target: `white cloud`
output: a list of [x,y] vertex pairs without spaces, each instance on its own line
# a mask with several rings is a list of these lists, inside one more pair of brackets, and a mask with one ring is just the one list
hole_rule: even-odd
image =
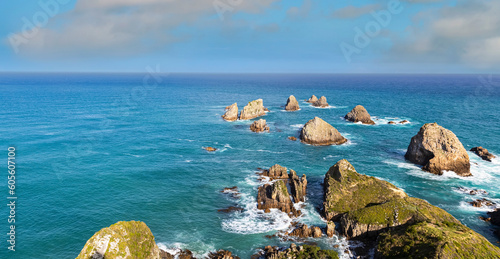
[[332,17],[336,18],[345,19],[350,19],[359,17],[368,14],[372,11],[377,10],[382,8],[382,4],[372,4],[370,5],[366,5],[358,7],[356,6],[350,5],[336,10],[332,13]]
[[[124,55],[152,51],[164,47],[172,42],[183,40],[192,35],[185,35],[176,30],[181,26],[189,26],[196,25],[197,29],[202,30],[210,24],[217,26],[224,26],[231,22],[230,19],[220,20],[213,0],[105,0],[79,0],[72,11],[57,15],[50,21],[46,27],[40,28],[35,37],[29,38],[27,42],[19,46],[20,53],[32,56],[51,57],[91,55]],[[264,10],[277,0],[261,0],[257,1],[243,0],[219,0],[229,8],[224,14],[228,16],[237,12],[258,13]]]

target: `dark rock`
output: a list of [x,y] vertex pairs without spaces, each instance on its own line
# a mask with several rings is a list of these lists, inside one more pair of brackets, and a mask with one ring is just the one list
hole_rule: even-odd
[[487,213],[491,218],[491,223],[495,225],[499,225],[500,227],[500,209],[496,209],[496,210]]
[[236,211],[238,212],[242,212],[244,209],[239,207],[231,206],[230,207],[223,209],[219,209],[218,212],[228,213]]
[[412,138],[405,157],[408,160],[418,165],[422,165],[424,170],[437,175],[442,175],[444,171],[452,171],[461,176],[471,176],[470,169],[470,162],[467,152],[454,133],[440,126],[436,123],[427,123],[420,129],[419,133]]
[[481,147],[475,147],[470,150],[483,159],[483,160],[491,162],[493,158],[495,158],[496,157],[492,154],[488,152],[488,150],[480,146]]
[[364,124],[368,124],[372,125],[376,123],[372,120],[370,115],[364,107],[360,105],[358,105],[350,111],[344,118],[349,121],[354,122],[360,122]]
[[210,252],[208,256],[207,255],[207,259],[239,259],[239,257],[235,256],[232,255],[232,252],[224,250],[219,250],[215,252]]
[[490,206],[496,205],[495,204],[495,203],[491,201],[484,198],[482,199],[478,199],[474,201],[468,202],[470,204],[475,207]]

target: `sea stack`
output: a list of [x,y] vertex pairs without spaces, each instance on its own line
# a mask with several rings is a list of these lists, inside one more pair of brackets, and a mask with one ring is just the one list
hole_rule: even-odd
[[134,221],[122,221],[114,224],[109,227],[102,229],[96,233],[88,240],[76,259],[101,258],[162,258],[160,255],[161,252],[156,243],[152,232],[144,222]]
[[495,158],[496,157],[492,154],[486,149],[480,146],[479,147],[475,147],[470,150],[483,159],[483,160],[491,162],[493,158]]
[[258,120],[253,122],[250,126],[250,130],[254,132],[262,132],[266,131],[269,132],[270,130],[267,124],[266,125],[266,120],[262,119],[260,119]]
[[[354,122],[360,122],[364,124],[367,124],[372,125],[376,123],[372,120],[370,115],[364,107],[360,105],[358,105],[350,111],[344,118],[349,121]],[[393,123],[388,123],[391,124]]]
[[296,111],[300,109],[299,105],[296,99],[293,95],[290,95],[290,96],[287,101],[287,103],[285,109],[285,110],[290,111]]
[[226,107],[225,110],[226,111],[224,115],[222,115],[222,118],[227,121],[236,121],[238,118],[238,108],[237,103],[235,103],[231,105]]
[[408,160],[418,165],[422,165],[424,170],[437,175],[442,175],[444,171],[452,171],[461,176],[471,176],[469,156],[462,144],[453,132],[444,128],[436,123],[428,123],[421,127],[420,131],[412,138],[405,157]]
[[318,101],[318,98],[314,95],[312,95],[306,102],[310,103],[314,103]]
[[302,142],[313,145],[339,145],[347,142],[347,139],[342,136],[335,128],[320,118],[316,116],[315,118],[307,122],[304,126],[301,131],[300,138]]
[[249,104],[242,109],[240,116],[240,120],[248,120],[265,115],[265,109],[263,105],[263,101],[262,99],[258,99],[247,103]]
[[316,107],[325,108],[329,106],[329,103],[328,105],[327,100],[325,96],[321,96],[317,101],[312,104],[312,105]]

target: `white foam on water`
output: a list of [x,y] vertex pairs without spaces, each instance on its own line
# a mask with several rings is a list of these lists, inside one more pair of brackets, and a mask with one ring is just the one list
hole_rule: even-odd
[[305,125],[303,124],[292,124],[294,125],[290,125],[290,127],[300,129]]
[[257,210],[257,203],[255,197],[246,193],[241,193],[240,206],[244,207],[244,211],[240,213],[233,213],[232,218],[228,219],[222,221],[222,230],[227,232],[241,234],[256,234],[279,230],[285,230],[291,225],[292,219],[285,213],[277,209],[271,209],[271,213],[266,213],[262,210]]
[[[468,201],[460,201],[458,208],[458,209],[463,211],[480,212],[488,212],[500,207],[498,204],[498,203],[492,206],[489,206],[475,207],[468,203]],[[471,199],[470,201],[472,201]]]

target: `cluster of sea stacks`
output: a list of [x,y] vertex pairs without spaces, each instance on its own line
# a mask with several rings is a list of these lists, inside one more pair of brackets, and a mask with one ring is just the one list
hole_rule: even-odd
[[[359,240],[371,247],[367,250],[376,258],[500,258],[500,249],[492,244],[485,238],[462,224],[449,213],[421,199],[410,197],[402,190],[390,183],[367,175],[359,174],[347,160],[340,160],[326,172],[323,184],[323,206],[320,213],[326,222],[326,226],[309,226],[300,223],[296,220],[302,213],[299,205],[306,200],[308,181],[305,174],[299,177],[295,171],[277,164],[266,170],[260,172],[260,180],[265,182],[258,188],[257,201],[257,208],[265,213],[270,213],[274,210],[278,210],[290,216],[294,221],[291,229],[274,234],[285,240],[291,240],[303,243],[304,238],[314,238],[343,236],[350,240]],[[89,239],[77,258],[174,258],[189,259],[195,256],[188,250],[182,250],[175,256],[159,249],[149,228],[142,222],[131,221],[117,223],[107,228],[102,229]],[[452,171],[461,176],[471,176],[469,157],[465,148],[454,133],[435,123],[429,123],[422,126],[417,134],[410,141],[405,157],[408,161],[421,166],[423,170],[440,176],[447,171]],[[288,247],[277,247],[267,246],[258,250],[252,258],[288,259],[301,258],[340,258],[335,250],[324,250],[315,245],[297,245],[293,243]],[[303,126],[300,132],[300,140],[304,143],[317,146],[345,144],[348,140],[331,125],[319,117],[315,117]],[[253,119],[267,114],[261,98],[246,105],[238,116],[238,107],[236,103],[227,107],[223,119],[229,121]],[[347,121],[371,125],[375,124],[367,110],[359,104],[344,117]],[[233,259],[240,258],[225,250],[210,252],[208,259]],[[259,119],[251,124],[250,129],[255,132],[270,132],[265,120]],[[481,146],[470,150],[486,161],[490,161],[495,157]],[[325,97],[318,98],[314,94],[307,102],[317,107],[329,107]],[[297,111],[301,108],[293,95],[288,98],[285,108],[288,111]],[[483,219],[500,226],[500,208],[488,213],[489,218]],[[477,207],[493,205],[490,201],[483,198],[472,202],[471,205]],[[221,191],[236,197],[240,197],[236,186]],[[231,207],[218,211],[223,212],[243,211],[244,208]],[[472,196],[483,192],[479,190],[466,190]],[[209,152],[217,150],[206,148]],[[297,140],[294,136],[289,140]]]
[[[447,212],[420,199],[408,196],[404,191],[386,181],[358,173],[347,160],[340,160],[326,172],[324,180],[324,191],[322,216],[327,220],[327,227],[309,226],[302,224],[295,224],[295,228],[285,234],[293,238],[316,238],[340,235],[352,240],[359,240],[371,245],[375,258],[500,258],[500,249],[492,244],[485,238],[462,224]],[[96,233],[86,244],[77,258],[194,258],[191,252],[187,250],[181,251],[181,255],[172,255],[159,249],[150,230],[144,223],[132,221],[117,223]],[[300,215],[300,211],[294,209],[293,203],[305,200],[307,183],[305,175],[299,178],[295,172],[279,165],[275,165],[269,169],[262,172],[262,176],[274,180],[272,184],[267,184],[259,187],[258,200],[259,208],[267,212],[271,209],[278,209],[294,217]],[[323,250],[316,246],[297,246],[293,243],[288,249],[268,246],[258,251],[254,258],[270,258],[274,259],[297,258],[339,258],[335,250]],[[219,250],[211,253],[207,258],[227,259],[238,258],[228,251]],[[490,213],[492,224],[500,224],[500,210]]]

